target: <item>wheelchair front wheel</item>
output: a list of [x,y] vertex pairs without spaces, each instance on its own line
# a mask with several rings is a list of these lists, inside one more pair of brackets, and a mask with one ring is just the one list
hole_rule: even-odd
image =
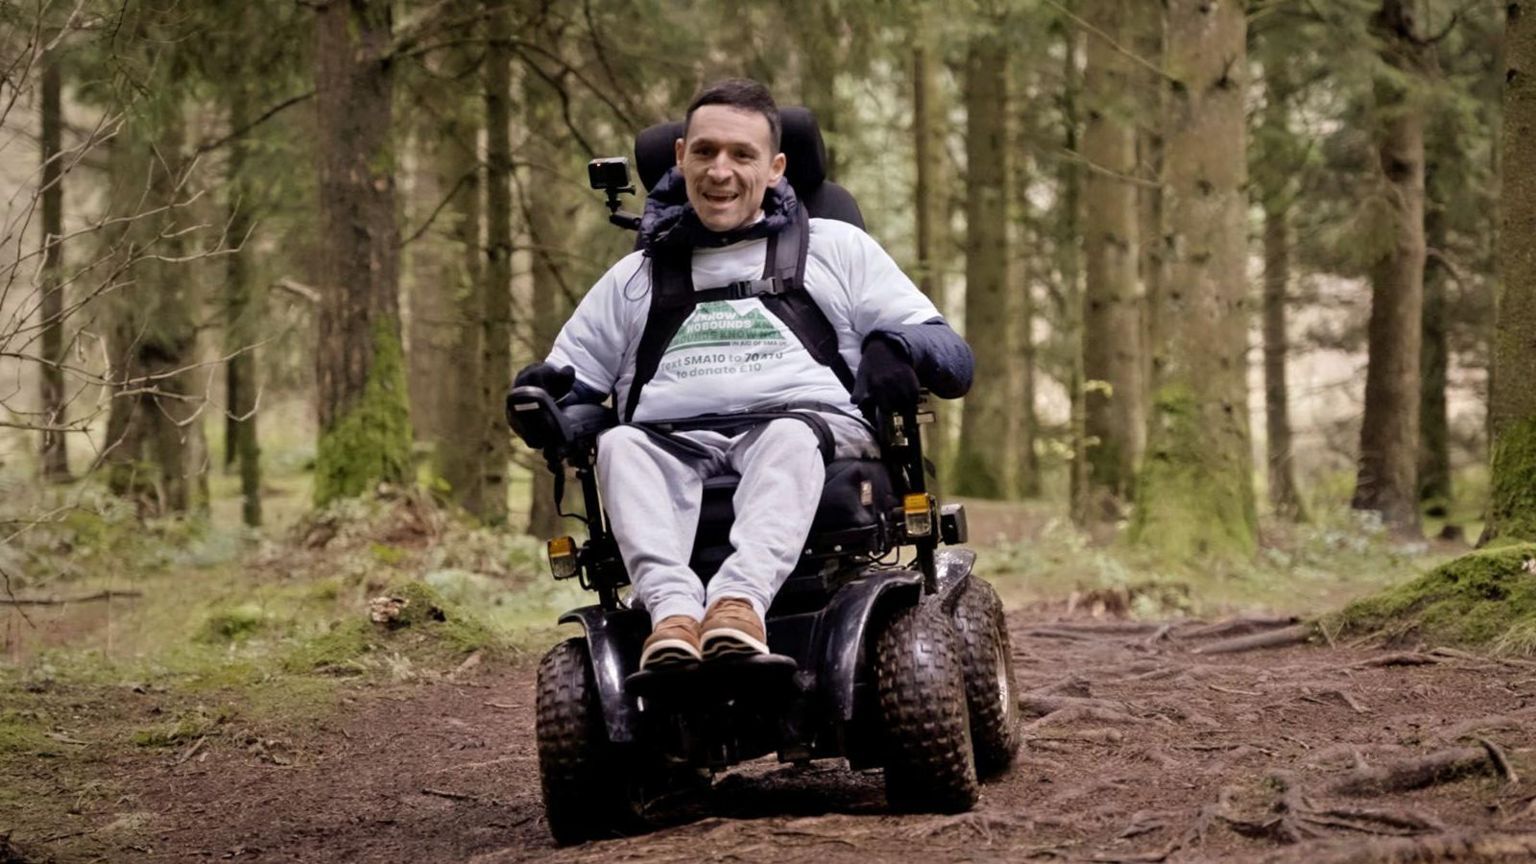
[[888,802],[894,809],[923,812],[964,812],[976,804],[979,793],[960,658],[959,640],[953,622],[934,604],[923,604],[895,612],[886,622],[876,641],[875,668],[879,713],[885,739],[885,783]]
[[983,777],[995,776],[1008,768],[1013,761],[1020,742],[1019,718],[1012,652],[1001,600],[991,584],[972,576],[954,612],[955,625],[960,639],[960,651],[977,772]]

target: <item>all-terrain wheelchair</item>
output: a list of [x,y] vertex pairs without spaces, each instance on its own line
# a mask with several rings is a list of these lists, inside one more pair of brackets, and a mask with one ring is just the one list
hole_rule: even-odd
[[[567,612],[560,622],[581,624],[585,636],[563,640],[545,655],[538,670],[537,740],[544,801],[550,831],[562,844],[645,829],[648,803],[726,767],[770,754],[793,764],[839,757],[854,769],[883,768],[887,800],[896,809],[953,812],[969,809],[978,798],[978,780],[1008,768],[1018,746],[1012,655],[1000,601],[991,586],[972,574],[974,551],[940,547],[967,539],[963,506],[941,506],[928,489],[931,470],[921,445],[922,408],[880,420],[881,459],[834,459],[801,560],[766,614],[770,656],[708,661],[694,668],[640,671],[637,660],[651,624],[645,611],[628,607],[620,591],[629,581],[605,516],[594,471],[598,435],[618,422],[614,408],[587,403],[560,407],[539,388],[518,387],[507,395],[508,422],[524,440],[544,453],[562,497],[566,468],[579,481],[587,539],[555,538],[547,546],[555,578],[574,578],[597,595],[597,603]],[[781,111],[789,180],[812,215],[863,224],[857,206],[846,191],[825,179],[822,138],[809,111],[792,108]],[[737,475],[727,474],[707,480],[691,566],[706,581],[732,551],[729,539]],[[648,189],[669,169],[680,122],[655,126],[636,137],[637,166]],[[615,200],[628,177],[611,174],[623,160],[607,160],[593,168],[593,185],[607,188],[615,223],[633,227]]]

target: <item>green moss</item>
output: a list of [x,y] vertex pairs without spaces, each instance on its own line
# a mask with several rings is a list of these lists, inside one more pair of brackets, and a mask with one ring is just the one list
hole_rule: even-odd
[[414,581],[396,585],[386,592],[388,596],[405,601],[397,618],[382,626],[360,617],[335,625],[330,631],[299,646],[284,661],[284,667],[292,672],[364,673],[374,665],[370,661],[383,652],[405,654],[428,662],[457,659],[477,650],[504,648],[504,642],[480,619],[446,600],[428,585]]
[[11,753],[44,756],[57,754],[57,749],[46,735],[46,728],[36,716],[16,711],[6,711],[0,714],[0,754]]
[[233,713],[227,709],[210,711],[200,707],[173,720],[136,730],[131,736],[132,743],[142,748],[167,747],[190,742],[205,736],[217,734],[220,727],[233,717]]
[[315,466],[314,499],[318,507],[338,498],[355,496],[370,490],[379,482],[402,483],[411,477],[412,446],[406,395],[405,374],[399,337],[392,319],[375,324],[373,363],[363,392],[347,412],[320,436]]
[[1204,405],[1192,389],[1173,382],[1160,387],[1152,405],[1155,419],[1142,471],[1136,483],[1136,504],[1129,536],[1131,541],[1176,562],[1200,559],[1250,559],[1257,551],[1257,514],[1252,482],[1252,467],[1246,439],[1219,407]]
[[212,643],[240,641],[248,638],[265,627],[270,619],[260,606],[252,603],[246,603],[230,608],[214,611],[202,625],[197,635],[197,641]]
[[1323,620],[1324,629],[1346,635],[1376,633],[1395,638],[1480,646],[1504,653],[1536,654],[1536,543],[1521,543],[1476,551],[1451,561],[1418,578],[1353,603]]
[[371,545],[370,552],[374,558],[380,563],[391,566],[397,566],[409,558],[410,551],[385,544],[376,543]]
[[1493,445],[1488,525],[1490,535],[1519,541],[1536,541],[1536,417],[1512,424],[1497,435]]

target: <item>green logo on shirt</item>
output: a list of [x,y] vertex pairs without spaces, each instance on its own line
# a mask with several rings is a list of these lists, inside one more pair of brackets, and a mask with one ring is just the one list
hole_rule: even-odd
[[712,301],[698,305],[693,313],[684,323],[665,351],[663,357],[682,350],[710,347],[783,345],[785,341],[783,334],[759,306],[744,313],[739,311],[727,301]]

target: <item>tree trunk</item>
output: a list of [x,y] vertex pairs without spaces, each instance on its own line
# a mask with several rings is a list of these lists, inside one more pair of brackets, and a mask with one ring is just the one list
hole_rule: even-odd
[[[913,133],[916,166],[914,212],[918,285],[942,314],[947,304],[944,277],[948,241],[944,149],[945,126],[942,114],[943,103],[939,78],[940,63],[936,60],[927,20],[919,20],[917,31],[912,34],[914,44],[912,73]],[[935,400],[936,419],[925,433],[924,449],[936,463],[946,467],[950,444],[948,431],[949,406]],[[947,472],[940,471],[941,478],[947,477]]]
[[484,519],[496,525],[507,520],[510,439],[503,408],[505,393],[511,382],[511,347],[513,322],[512,283],[511,124],[510,101],[511,93],[512,25],[507,5],[487,0],[484,5],[489,43],[485,60],[485,97],[487,136],[486,208],[488,235],[487,265],[482,296],[482,422]]
[[[225,246],[240,249],[226,257],[225,300],[226,373],[226,467],[238,462],[242,496],[242,516],[244,524],[254,527],[262,523],[260,451],[257,430],[258,380],[255,354],[257,337],[256,317],[259,309],[252,301],[254,290],[251,265],[254,248],[240,246],[248,241],[254,222],[251,209],[251,196],[244,193],[250,186],[246,176],[247,145],[244,139],[236,139],[231,146],[226,172],[230,210],[225,233]],[[249,104],[245,94],[237,90],[230,104],[229,121],[231,130],[243,129],[249,121]]]
[[1032,116],[1040,106],[1032,76],[1036,73],[1025,64],[1014,64],[1015,109],[1009,111],[1011,126],[1010,151],[1014,160],[1010,188],[1010,218],[1013,284],[1008,293],[1009,303],[1010,342],[1014,347],[1010,385],[1010,448],[1016,455],[1015,485],[1011,492],[1022,498],[1037,498],[1042,492],[1037,444],[1038,420],[1036,409],[1036,347],[1034,337],[1036,269],[1030,260],[1037,256],[1039,248],[1033,241],[1037,223],[1030,200],[1032,176],[1036,164],[1029,157],[1031,137],[1035,128]]
[[40,312],[42,325],[40,390],[43,424],[41,451],[41,473],[45,482],[64,482],[70,479],[66,436],[60,427],[67,425],[64,373],[61,365],[64,360],[64,290],[62,282],[62,249],[63,223],[61,71],[55,58],[46,55],[42,62],[41,91],[42,232],[44,248]]
[[[1377,81],[1377,151],[1386,188],[1385,231],[1391,236],[1385,252],[1372,264],[1372,304],[1368,332],[1369,352],[1357,482],[1352,507],[1379,513],[1385,525],[1401,535],[1416,536],[1420,533],[1417,472],[1420,385],[1419,381],[1424,257],[1424,117],[1422,101],[1400,81],[1382,78]],[[1383,38],[1384,61],[1410,78],[1421,74],[1423,50],[1415,45],[1411,17],[1400,0],[1384,0],[1374,24]]]
[[138,257],[126,263],[129,286],[114,300],[112,338],[114,397],[108,428],[109,487],[114,493],[134,497],[142,515],[205,512],[208,502],[206,441],[200,420],[204,402],[191,373],[197,361],[197,301],[188,265],[177,260],[185,255],[186,210],[176,205],[186,157],[184,120],[176,110],[153,119],[143,119],[122,133],[123,140],[110,151],[114,188],[142,190],[141,197],[129,197],[143,208],[127,229],[120,248]]
[[966,335],[976,357],[976,385],[964,400],[961,436],[954,471],[956,494],[1000,499],[1010,487],[1010,473],[1006,467],[1008,400],[1007,378],[1011,361],[1006,314],[1008,252],[1006,228],[1007,152],[1005,113],[998,108],[1005,104],[1007,52],[1001,39],[991,33],[976,37],[969,50],[966,67],[965,97],[967,112],[966,173],[967,191],[966,224]]
[[[505,506],[492,512],[485,481],[490,471],[484,461],[492,455],[486,446],[489,383],[482,379],[485,292],[482,266],[479,143],[483,102],[477,95],[454,93],[444,98],[436,152],[437,185],[447,198],[437,229],[447,244],[433,289],[446,295],[440,305],[449,313],[439,332],[446,337],[441,346],[448,374],[434,383],[443,391],[444,420],[434,447],[436,474],[447,484],[449,497],[479,519],[505,520]],[[450,51],[444,70],[453,81],[476,80],[478,52],[471,50]]]
[[[1142,65],[1135,69],[1133,90],[1137,95],[1137,176],[1155,183],[1138,187],[1137,195],[1139,249],[1138,268],[1143,291],[1142,314],[1142,401],[1144,420],[1149,402],[1153,375],[1153,346],[1159,344],[1158,321],[1164,256],[1160,247],[1164,239],[1161,183],[1163,159],[1164,82],[1160,76]],[[1134,3],[1131,10],[1132,50],[1155,68],[1162,69],[1164,60],[1164,8],[1162,3]]]
[[[404,205],[408,226],[420,226],[435,216],[434,227],[402,248],[402,297],[409,307],[405,322],[409,413],[415,441],[432,448],[441,442],[452,420],[447,405],[449,390],[442,383],[453,368],[448,358],[456,332],[454,325],[453,293],[439,285],[443,269],[455,263],[454,252],[444,241],[440,227],[446,221],[438,209],[449,189],[441,186],[442,162],[440,155],[448,145],[439,126],[439,112],[435,111],[416,117],[402,175],[409,178],[409,192]],[[451,96],[438,95],[433,102],[447,101]]]
[[[1500,232],[1501,255],[1505,268],[1499,294],[1493,358],[1496,374],[1490,400],[1490,425],[1493,433],[1490,501],[1482,545],[1494,540],[1536,541],[1536,172],[1513,170],[1504,173],[1503,220]],[[1536,6],[1526,0],[1508,3],[1505,41],[1506,85],[1504,94],[1503,163],[1521,167],[1536,161]]]
[[837,139],[840,117],[836,93],[836,80],[841,66],[842,49],[838,30],[841,23],[828,4],[819,0],[795,0],[789,6],[800,63],[800,97],[804,106],[811,110],[826,141],[825,167],[827,179],[836,181],[838,177],[839,157]]
[[1091,517],[1112,523],[1121,516],[1121,503],[1132,496],[1135,472],[1145,437],[1141,337],[1143,310],[1137,275],[1139,243],[1136,185],[1105,172],[1128,178],[1137,170],[1136,138],[1132,106],[1127,98],[1133,78],[1128,60],[1105,40],[1123,44],[1127,35],[1122,6],[1113,0],[1094,0],[1084,6],[1083,15],[1100,32],[1087,35],[1084,95],[1087,111],[1083,136],[1083,156],[1097,168],[1086,176],[1084,195],[1084,240],[1085,290],[1083,352],[1087,391],[1085,398]]
[[370,491],[378,482],[403,483],[411,479],[411,443],[398,308],[398,232],[395,219],[394,160],[390,140],[392,113],[391,12],[385,0],[355,0],[321,6],[316,23],[317,148],[319,156],[319,234],[323,251],[319,258],[319,332],[317,360],[319,438],[313,494],[317,505]]
[[1167,223],[1164,318],[1154,360],[1155,378],[1146,455],[1138,484],[1131,539],[1180,561],[1200,556],[1249,557],[1257,546],[1247,403],[1247,282],[1246,278],[1245,17],[1241,5],[1200,0],[1169,0],[1166,69],[1172,82],[1167,97],[1164,203]]
[[[1081,182],[1077,163],[1070,159],[1059,159],[1057,180],[1060,193],[1059,222],[1056,240],[1057,267],[1060,275],[1062,308],[1062,340],[1065,344],[1070,365],[1067,383],[1069,403],[1069,515],[1075,525],[1086,526],[1089,521],[1089,494],[1084,367],[1082,346],[1083,334],[1080,250],[1081,232]],[[1065,45],[1062,70],[1061,107],[1064,150],[1075,154],[1079,145],[1077,98],[1079,92],[1077,26],[1069,22],[1062,33]]]
[[[1447,291],[1448,269],[1441,257],[1447,248],[1448,234],[1443,192],[1436,191],[1435,165],[1426,164],[1426,192],[1428,199],[1425,217],[1427,252],[1424,264],[1424,294],[1421,320],[1420,391],[1420,419],[1418,465],[1419,498],[1430,515],[1442,517],[1448,515],[1452,494],[1447,402],[1448,366],[1450,358]],[[1456,152],[1457,142],[1450,141],[1446,152]]]
[[[1281,148],[1264,154],[1270,161],[1260,173],[1264,262],[1262,320],[1268,487],[1269,499],[1276,515],[1285,520],[1305,521],[1305,513],[1294,472],[1287,375],[1288,338],[1287,333],[1287,297],[1290,280],[1291,245],[1289,219],[1292,200],[1289,177],[1296,166],[1280,162]],[[1277,47],[1266,46],[1269,55],[1264,65],[1266,101],[1262,116],[1264,140],[1269,143],[1289,140],[1288,117],[1292,88],[1285,63]]]
[[[568,153],[566,136],[562,135],[561,106],[558,92],[539,75],[526,75],[522,82],[525,125],[531,132],[527,144],[530,167],[526,186],[528,230],[530,240],[532,315],[529,325],[531,354],[536,360],[547,357],[564,318],[569,252],[565,243],[566,228],[579,216],[560,171]],[[540,456],[535,455],[527,533],[536,537],[553,537],[563,532],[554,497],[554,477]],[[562,43],[564,32],[555,22],[538,22],[539,39],[553,50]]]

